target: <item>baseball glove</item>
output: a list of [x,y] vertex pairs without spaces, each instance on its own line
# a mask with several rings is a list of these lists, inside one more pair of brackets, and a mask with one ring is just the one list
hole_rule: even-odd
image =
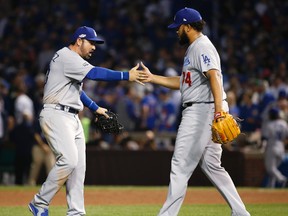
[[214,120],[213,120],[211,128],[212,132],[212,140],[214,143],[225,144],[234,140],[241,132],[238,124],[235,118],[230,114],[226,112],[217,112],[219,113],[215,113]]
[[104,115],[96,114],[95,125],[98,130],[104,133],[117,134],[121,133],[122,132],[124,128],[123,125],[118,122],[118,118],[116,114],[110,111],[106,112],[106,113],[109,117],[110,118],[106,118]]

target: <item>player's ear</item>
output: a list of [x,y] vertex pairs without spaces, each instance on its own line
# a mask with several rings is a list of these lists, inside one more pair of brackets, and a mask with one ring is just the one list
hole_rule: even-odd
[[82,46],[80,45],[84,42],[83,41],[81,38],[77,38],[76,43],[78,46]]
[[191,26],[190,24],[186,24],[185,27],[185,31],[188,32],[190,31],[192,27]]

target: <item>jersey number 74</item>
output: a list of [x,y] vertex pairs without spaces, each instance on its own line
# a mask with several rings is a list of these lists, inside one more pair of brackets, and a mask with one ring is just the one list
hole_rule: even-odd
[[182,85],[185,83],[189,85],[189,87],[192,85],[191,72],[189,71],[185,72],[182,72],[182,77],[183,77],[182,81]]

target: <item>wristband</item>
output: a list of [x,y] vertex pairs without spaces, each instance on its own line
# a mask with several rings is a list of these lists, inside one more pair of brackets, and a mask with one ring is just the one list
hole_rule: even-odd
[[99,107],[93,100],[88,107],[89,109],[95,112]]
[[219,112],[215,112],[214,114],[214,118],[216,121],[219,117],[220,118],[224,116],[223,112],[224,113],[223,111]]

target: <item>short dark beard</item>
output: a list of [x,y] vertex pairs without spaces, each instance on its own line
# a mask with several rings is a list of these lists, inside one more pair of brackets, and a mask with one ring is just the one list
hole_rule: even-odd
[[92,57],[88,55],[83,58],[86,60],[88,60]]
[[189,44],[189,39],[186,33],[183,31],[181,35],[179,37],[179,43],[180,45],[184,45]]

